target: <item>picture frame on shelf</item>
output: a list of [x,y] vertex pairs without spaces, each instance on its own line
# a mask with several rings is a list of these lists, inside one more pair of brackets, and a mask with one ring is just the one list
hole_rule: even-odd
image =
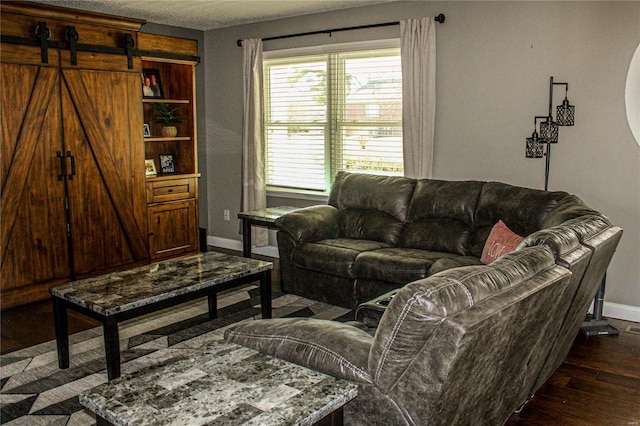
[[161,154],[159,155],[160,165],[160,169],[162,174],[171,174],[175,173],[175,163],[174,156],[171,154]]
[[147,69],[143,69],[142,82],[143,98],[152,98],[163,99],[164,97],[163,91],[161,83],[159,70],[150,68],[145,68]]
[[153,177],[157,175],[157,171],[154,159],[145,159],[145,165],[146,177]]
[[150,126],[148,123],[144,123],[143,125],[144,131],[144,137],[152,137],[151,132]]

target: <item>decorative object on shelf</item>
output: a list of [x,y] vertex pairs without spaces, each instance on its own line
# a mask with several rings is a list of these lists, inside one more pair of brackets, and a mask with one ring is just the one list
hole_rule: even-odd
[[[525,156],[528,158],[541,158],[546,156],[545,177],[545,185],[544,189],[548,190],[551,150],[551,144],[558,143],[559,126],[573,126],[575,122],[575,106],[570,105],[567,97],[568,89],[568,83],[554,82],[554,78],[551,75],[549,90],[549,110],[547,116],[536,116],[534,119],[534,130],[531,137],[526,138]],[[555,85],[565,85],[565,98],[561,105],[557,106],[555,120],[552,113],[553,111],[553,89]],[[540,133],[538,133],[538,120],[545,120],[540,123]],[[546,144],[546,152],[543,151]]]
[[174,156],[171,154],[159,154],[161,174],[170,174],[175,173],[175,169]]
[[160,81],[160,77],[158,69],[143,69],[142,83],[143,87],[143,98],[164,98],[162,88]]
[[177,136],[177,128],[172,124],[181,122],[179,118],[175,113],[183,107],[172,107],[167,103],[162,103],[157,103],[156,107],[160,115],[158,119],[158,123],[162,123],[165,125],[161,128],[161,132],[164,137],[173,137]]
[[144,123],[143,125],[144,129],[144,137],[149,137],[153,136],[151,134],[150,125],[148,123]]
[[146,176],[148,177],[152,177],[157,175],[157,170],[156,168],[154,159],[145,159],[145,166]]

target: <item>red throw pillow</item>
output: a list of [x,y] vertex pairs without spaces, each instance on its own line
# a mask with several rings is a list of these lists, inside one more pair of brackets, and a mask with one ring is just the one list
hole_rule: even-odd
[[521,236],[516,234],[507,227],[502,220],[500,220],[492,229],[488,237],[482,252],[481,261],[484,264],[489,264],[505,254],[513,251],[524,238]]

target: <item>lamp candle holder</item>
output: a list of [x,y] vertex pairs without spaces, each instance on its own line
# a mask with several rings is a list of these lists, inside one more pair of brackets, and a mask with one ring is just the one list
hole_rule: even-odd
[[526,143],[525,156],[528,158],[540,158],[544,157],[544,146],[548,141],[538,133],[538,120],[548,118],[545,116],[536,116],[534,119],[534,130],[531,137],[526,139]]

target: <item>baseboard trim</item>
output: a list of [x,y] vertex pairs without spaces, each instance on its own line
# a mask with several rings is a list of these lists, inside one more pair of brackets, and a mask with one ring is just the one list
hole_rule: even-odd
[[640,323],[640,307],[626,305],[610,302],[605,301],[603,307],[603,316],[613,318]]
[[[609,302],[604,301],[603,316],[640,323],[640,307]],[[218,247],[231,250],[242,251],[242,245],[241,241],[224,238],[209,236],[207,236],[207,244],[211,246]],[[254,247],[252,249],[252,253],[271,257],[275,258],[279,258],[278,248],[276,246]]]
[[[242,252],[242,245],[241,241],[211,236],[207,236],[207,245]],[[275,258],[279,258],[279,252],[277,246],[272,246],[258,247],[252,246],[252,253],[256,254]]]

